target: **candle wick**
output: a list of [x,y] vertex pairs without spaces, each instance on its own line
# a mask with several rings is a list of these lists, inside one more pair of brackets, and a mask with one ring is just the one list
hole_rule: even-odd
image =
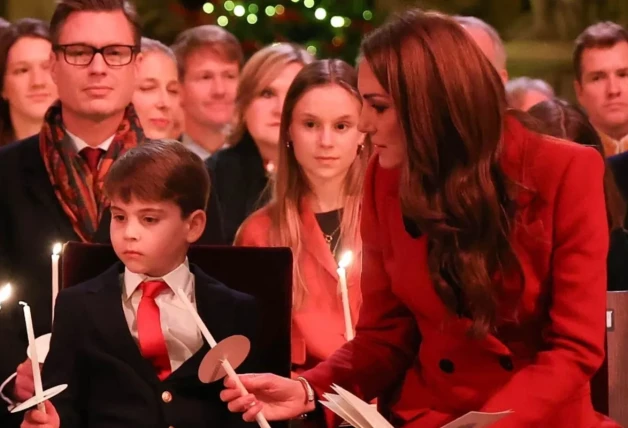
[[19,305],[26,306],[27,308],[28,304],[22,301],[19,301]]

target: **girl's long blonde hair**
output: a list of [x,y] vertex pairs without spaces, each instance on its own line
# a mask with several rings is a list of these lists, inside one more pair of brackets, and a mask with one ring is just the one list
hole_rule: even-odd
[[[310,188],[291,147],[289,131],[295,106],[305,93],[315,87],[332,84],[340,86],[361,101],[357,88],[357,74],[353,67],[341,60],[332,59],[317,61],[304,67],[292,83],[287,93],[282,112],[277,173],[271,184],[271,200],[268,206],[268,210],[271,221],[269,236],[270,245],[291,247],[294,259],[293,296],[295,308],[299,308],[303,303],[308,293],[307,286],[302,275],[299,262],[302,249],[302,224],[300,214],[300,203],[310,192]],[[344,248],[361,248],[361,241],[359,231],[363,178],[369,155],[368,145],[360,145],[354,161],[350,167],[344,183],[343,196],[343,211],[340,227],[340,239]]]

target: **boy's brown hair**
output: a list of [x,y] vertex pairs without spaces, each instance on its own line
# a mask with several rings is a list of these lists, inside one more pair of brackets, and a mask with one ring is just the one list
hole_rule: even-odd
[[53,46],[59,44],[59,36],[63,26],[70,15],[77,12],[109,12],[122,11],[132,27],[134,34],[134,43],[138,49],[141,44],[141,36],[142,32],[140,20],[136,10],[132,3],[127,0],[59,0],[50,22],[50,31]]
[[210,180],[208,172],[202,160],[176,140],[162,140],[149,140],[128,151],[113,163],[105,179],[104,186],[104,191],[109,199],[119,198],[127,204],[133,198],[143,201],[161,202],[170,201],[180,207],[184,219],[197,210],[205,210],[208,202],[210,190]]

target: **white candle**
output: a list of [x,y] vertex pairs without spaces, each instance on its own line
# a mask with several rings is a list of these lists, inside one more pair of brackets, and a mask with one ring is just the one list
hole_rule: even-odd
[[354,333],[351,316],[351,311],[350,307],[347,283],[346,270],[347,266],[351,263],[352,257],[352,251],[348,251],[344,253],[339,262],[339,266],[337,270],[339,278],[339,285],[343,307],[345,327],[345,338],[351,341],[354,337]]
[[53,246],[52,261],[52,316],[54,320],[54,311],[56,299],[59,292],[59,255],[62,249],[61,243],[57,243]]
[[7,283],[0,290],[0,310],[1,308],[1,304],[3,303],[10,298],[11,294],[11,284]]
[[[212,349],[215,347],[217,343],[209,331],[191,302],[181,288],[177,289],[177,294],[194,320],[197,326]],[[235,371],[227,359],[223,359],[221,363],[228,377],[232,379],[236,384],[237,387],[243,395],[249,394],[248,392],[240,380]],[[271,428],[267,421],[261,412],[256,415],[256,420],[261,428]]]
[[[23,307],[29,345],[31,352],[31,359],[35,392],[35,397],[43,397],[43,388],[37,352],[37,347],[35,341],[35,337],[30,308],[25,302],[19,302]],[[43,403],[39,403],[38,409],[43,412],[45,408]]]

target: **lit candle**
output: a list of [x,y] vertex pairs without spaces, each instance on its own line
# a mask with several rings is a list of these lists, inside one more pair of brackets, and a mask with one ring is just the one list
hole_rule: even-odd
[[[28,339],[31,352],[31,359],[35,392],[35,397],[43,397],[43,387],[42,383],[36,344],[35,343],[35,337],[30,308],[25,302],[19,302],[23,307]],[[40,403],[37,408],[41,411],[45,411],[44,403]]]
[[1,308],[1,304],[3,303],[9,299],[11,295],[11,284],[7,283],[0,290],[0,310]]
[[60,243],[56,243],[53,247],[52,260],[52,315],[54,320],[54,311],[56,299],[59,292],[59,255],[62,249],[62,245]]
[[[187,310],[193,318],[197,326],[212,349],[217,345],[215,340],[202,320],[191,302],[187,297],[183,290],[179,288],[177,291],[177,295],[184,304]],[[221,361],[223,368],[227,374],[227,376],[233,380],[243,396],[249,393],[248,392],[240,380],[235,371],[227,359],[226,358]],[[259,426],[263,428],[271,428],[263,414],[261,412],[256,415],[256,420]]]
[[351,314],[347,284],[346,269],[350,264],[352,260],[352,251],[347,251],[342,256],[339,262],[337,271],[339,278],[339,283],[343,307],[345,326],[345,336],[347,340],[352,340],[354,337],[354,332],[352,323]]

